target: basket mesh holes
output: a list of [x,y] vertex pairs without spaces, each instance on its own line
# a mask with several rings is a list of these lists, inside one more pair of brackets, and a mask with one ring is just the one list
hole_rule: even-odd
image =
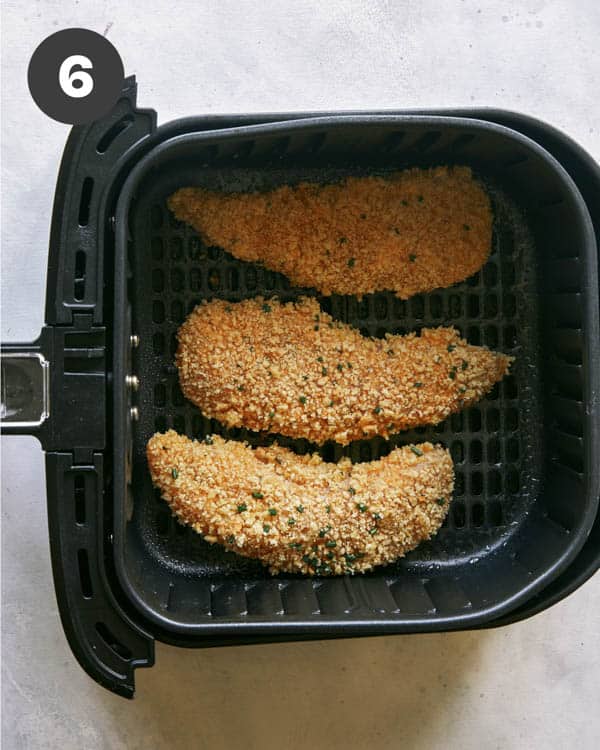
[[252,291],[256,289],[257,285],[257,277],[256,270],[251,266],[246,269],[245,275],[245,279],[246,287],[248,291]]
[[483,336],[484,344],[488,347],[494,349],[498,346],[498,339],[497,328],[494,326],[487,326],[484,330],[484,338]]
[[464,474],[458,470],[455,474],[455,482],[454,495],[458,496],[462,496],[464,493],[465,482],[464,481]]
[[451,415],[450,420],[450,424],[452,432],[458,433],[462,432],[463,428],[463,412],[459,412]]
[[477,272],[477,273],[467,279],[467,283],[469,287],[477,287],[480,283],[481,279],[480,272]]
[[498,304],[496,295],[492,294],[487,294],[484,299],[484,308],[483,313],[485,318],[492,318],[496,316],[498,312]]
[[484,285],[487,287],[491,287],[496,285],[498,280],[498,270],[495,262],[488,262],[484,267],[483,271],[483,275]]
[[167,421],[164,415],[160,415],[155,418],[154,422],[155,430],[158,432],[165,432],[167,429]]
[[75,263],[73,289],[73,296],[75,301],[80,302],[84,300],[85,295],[87,258],[86,253],[82,250],[77,250],[75,257]]
[[466,524],[466,516],[465,507],[464,503],[460,502],[454,502],[452,508],[452,518],[453,524],[455,528],[464,528]]
[[498,527],[502,525],[503,521],[503,512],[501,503],[499,501],[495,501],[488,504],[488,523],[494,527]]
[[486,418],[488,431],[493,432],[498,431],[500,424],[500,413],[498,409],[494,408],[491,408],[487,410]]
[[471,522],[474,527],[478,528],[484,525],[485,520],[485,516],[484,505],[478,502],[471,505]]
[[234,268],[229,268],[228,278],[229,286],[231,291],[238,291],[240,286],[239,275],[238,271]]
[[482,442],[479,440],[473,440],[470,445],[470,458],[471,462],[477,464],[481,463],[483,451],[482,446]]
[[[181,300],[174,300],[171,304],[171,320],[174,324],[179,325],[183,322],[185,315],[184,307]],[[176,343],[174,348],[172,345],[172,353],[174,354],[176,347]]]
[[517,334],[515,326],[510,325],[504,327],[503,336],[504,334],[504,346],[510,349],[515,347],[517,342]]
[[520,480],[518,471],[514,467],[510,467],[507,472],[506,477],[506,483],[507,489],[510,493],[514,494],[518,493],[520,486]]
[[189,285],[190,283],[190,290],[193,292],[197,292],[201,291],[202,285],[202,274],[200,270],[196,268],[192,268],[190,272]]
[[478,295],[469,295],[467,302],[467,316],[474,318],[478,318],[480,313],[480,301]]
[[93,178],[88,176],[83,180],[81,192],[78,221],[80,226],[87,226],[89,220],[90,206],[94,182]]
[[450,295],[448,303],[448,312],[450,317],[456,318],[461,316],[462,310],[461,299],[459,295]]
[[406,317],[407,313],[407,305],[406,301],[399,299],[395,297],[393,301],[393,316],[397,319],[402,319]]
[[206,251],[200,240],[200,238],[196,236],[191,236],[188,242],[188,256],[191,260],[196,261],[205,259],[206,255]]
[[173,417],[173,427],[176,432],[183,434],[185,434],[186,430],[186,425],[185,418],[181,415],[177,415]]
[[481,495],[483,491],[483,476],[481,472],[473,472],[471,475],[471,480],[470,484],[471,488],[471,494],[476,495]]
[[443,315],[443,303],[441,295],[431,295],[429,302],[430,315],[435,318],[441,318]]
[[164,275],[161,269],[154,269],[152,272],[152,288],[155,293],[159,293],[163,292],[164,288]]
[[272,271],[264,270],[263,273],[263,282],[265,287],[269,290],[273,290],[276,286],[276,275]]
[[208,286],[210,290],[214,292],[219,290],[221,286],[221,279],[219,271],[215,268],[209,269],[208,278]]
[[481,332],[479,327],[473,326],[469,326],[467,334],[467,339],[470,344],[475,345],[481,345]]
[[518,439],[514,438],[510,438],[506,443],[506,456],[507,460],[513,462],[518,460],[520,454],[519,443]]
[[487,444],[487,461],[491,464],[495,464],[500,462],[500,442],[498,438],[491,438]]
[[216,262],[220,261],[224,252],[218,247],[212,246],[208,248],[207,253],[209,260]]
[[154,261],[161,261],[163,258],[164,250],[162,241],[160,237],[153,237],[151,240],[151,256]]
[[424,299],[421,295],[413,297],[410,301],[410,307],[412,316],[416,318],[420,319],[424,317],[425,309]]
[[157,300],[153,302],[152,311],[152,319],[154,323],[159,324],[164,322],[165,318],[165,311],[164,304],[160,301]]
[[493,495],[497,495],[501,493],[502,487],[502,481],[500,472],[497,470],[492,470],[488,472],[487,481],[487,488],[488,494]]
[[454,463],[462,463],[464,460],[464,447],[462,441],[453,441],[451,448],[451,456]]
[[183,259],[183,243],[181,237],[171,237],[170,244],[169,242],[170,256],[171,260],[175,261],[179,261]]
[[177,383],[173,385],[172,392],[172,399],[173,405],[179,407],[185,405],[185,399],[182,393],[178,384]]
[[508,431],[513,431],[517,430],[519,421],[518,416],[518,410],[513,407],[509,407],[506,412],[505,426]]
[[382,295],[376,295],[374,303],[374,310],[375,316],[378,320],[382,320],[388,318],[388,310],[387,299]]
[[469,429],[473,432],[477,432],[481,430],[482,420],[481,411],[478,407],[474,407],[468,410],[468,415]]
[[171,270],[171,290],[176,293],[178,293],[182,291],[184,287],[184,274],[180,269],[176,268]]
[[515,295],[511,294],[505,294],[502,301],[503,313],[505,317],[513,317],[516,313],[516,299]]

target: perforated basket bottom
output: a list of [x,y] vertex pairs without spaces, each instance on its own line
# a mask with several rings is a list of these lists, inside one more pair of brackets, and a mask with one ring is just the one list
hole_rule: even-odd
[[[388,441],[377,439],[357,442],[345,448],[330,444],[319,450],[326,460],[337,460],[345,454],[357,462],[376,459],[397,445],[428,440],[449,446],[455,464],[456,484],[448,518],[437,536],[388,569],[392,576],[403,566],[436,567],[483,556],[504,542],[520,525],[536,496],[542,464],[539,434],[541,427],[537,355],[537,304],[534,248],[524,216],[500,187],[483,179],[494,203],[493,253],[483,269],[461,285],[402,301],[385,292],[366,296],[360,301],[352,297],[319,297],[320,305],[336,318],[357,327],[366,335],[381,336],[387,333],[404,333],[428,326],[453,325],[471,344],[486,345],[517,357],[510,375],[477,405],[438,424],[399,434]],[[134,328],[139,335],[140,419],[134,434],[133,457],[134,513],[131,521],[149,552],[162,564],[192,576],[257,578],[268,576],[262,566],[204,542],[195,532],[178,524],[151,484],[145,460],[145,445],[152,433],[170,428],[198,439],[211,431],[256,445],[270,442],[274,438],[240,430],[225,430],[218,422],[207,420],[181,393],[173,360],[176,330],[189,312],[200,300],[218,297],[233,301],[256,295],[276,295],[285,300],[315,291],[294,289],[283,276],[237,260],[219,248],[205,246],[193,230],[174,219],[165,205],[171,190],[164,181],[138,199],[131,216],[137,253],[131,258]],[[226,189],[252,188],[265,183],[248,170],[217,173],[209,168],[195,175],[195,184],[220,184]],[[319,449],[304,440],[278,439],[300,453]]]

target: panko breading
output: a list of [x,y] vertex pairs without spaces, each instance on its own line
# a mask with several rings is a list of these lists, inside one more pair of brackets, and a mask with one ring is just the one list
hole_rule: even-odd
[[244,444],[209,435],[201,444],[170,431],[165,434],[154,434],[147,446],[147,456],[153,481],[180,521],[191,526],[209,542],[218,543],[243,556],[263,560],[272,573],[289,572],[329,575],[359,572],[394,561],[437,532],[446,515],[453,487],[453,466],[448,450],[427,443],[395,449],[387,456],[376,461],[353,464],[346,458],[336,464],[326,463],[316,454],[300,456],[278,446],[252,449]]
[[512,358],[465,342],[454,328],[423,329],[419,335],[388,335],[382,339],[363,337],[359,331],[328,316],[314,299],[306,298],[285,305],[274,299],[256,298],[233,304],[218,299],[198,305],[179,329],[176,359],[182,392],[207,415],[230,427],[245,427],[323,443],[331,439],[341,444],[378,435],[385,436],[420,425],[439,423],[450,414],[474,403],[507,373]]
[[255,262],[286,275],[295,286],[315,288],[324,294],[362,295],[380,290],[392,290],[403,300],[417,293],[451,285],[467,278],[482,267],[491,250],[492,216],[488,195],[466,167],[438,167],[430,170],[412,169],[383,177],[350,177],[337,184],[301,183],[294,187],[284,186],[268,192],[222,193],[200,188],[182,188],[169,198],[168,205],[177,218],[191,225],[208,243],[220,246],[241,260]]

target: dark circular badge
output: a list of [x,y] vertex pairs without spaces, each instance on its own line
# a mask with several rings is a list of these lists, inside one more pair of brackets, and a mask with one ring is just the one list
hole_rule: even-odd
[[30,92],[38,107],[47,115],[57,121],[70,124],[82,124],[98,119],[109,111],[119,97],[124,81],[124,71],[121,59],[115,47],[103,36],[93,31],[80,28],[72,28],[59,31],[46,38],[36,49],[31,59],[28,70],[28,83]]

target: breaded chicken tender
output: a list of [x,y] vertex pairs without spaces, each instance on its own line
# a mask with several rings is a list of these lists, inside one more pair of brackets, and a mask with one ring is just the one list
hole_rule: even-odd
[[322,443],[332,440],[341,444],[378,435],[385,436],[420,425],[439,423],[450,414],[474,403],[507,373],[512,358],[465,342],[454,328],[423,329],[419,335],[388,335],[383,339],[368,338],[346,324],[335,322],[311,297],[285,304],[273,299],[256,298],[233,304],[218,299],[198,305],[179,329],[176,359],[182,392],[210,418],[215,418],[228,427],[244,427]]
[[451,285],[467,278],[482,267],[491,250],[492,216],[488,195],[466,167],[438,167],[430,170],[412,169],[382,177],[350,177],[339,183],[326,185],[304,182],[292,187],[284,186],[268,192],[226,193],[191,187],[180,189],[168,199],[168,206],[177,218],[191,225],[207,243],[220,246],[240,260],[258,263],[286,275],[295,286],[315,288],[324,294],[362,295],[380,290],[392,290],[403,300],[417,293]]
[[346,458],[336,464],[326,463],[316,454],[300,456],[279,446],[252,449],[244,444],[209,435],[202,444],[170,431],[165,434],[154,434],[147,446],[147,457],[153,481],[180,522],[189,525],[209,542],[218,543],[241,555],[262,560],[272,573],[291,572],[326,575],[360,572],[394,561],[437,532],[446,515],[454,482],[452,461],[447,450],[427,443],[395,449],[387,456],[376,461],[353,464]]

